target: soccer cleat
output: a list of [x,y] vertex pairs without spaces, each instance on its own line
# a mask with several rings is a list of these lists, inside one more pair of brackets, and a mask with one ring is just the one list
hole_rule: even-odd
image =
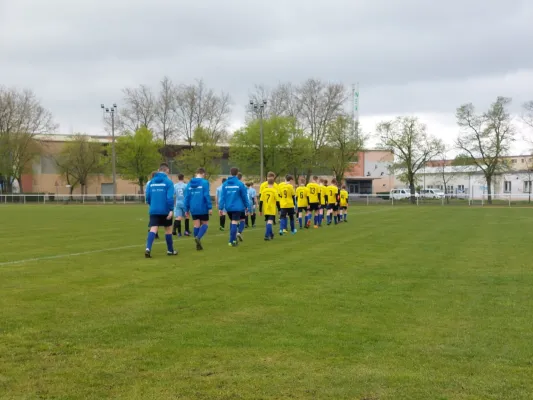
[[231,242],[227,244],[231,247],[237,247],[238,245],[236,241],[235,242]]
[[203,248],[201,243],[201,239],[197,238],[195,238],[196,245],[196,249],[199,251],[203,250]]
[[306,224],[306,228],[309,228],[311,226],[311,222],[309,219]]
[[145,258],[151,258],[151,251],[148,249],[146,249],[145,254]]
[[314,229],[318,229],[318,225],[314,225]]
[[190,236],[190,233],[187,231],[185,231],[184,236]]
[[272,239],[268,236],[265,236],[264,239],[265,241],[269,241]]
[[283,233],[287,233],[288,232],[287,229],[283,229]]
[[225,230],[224,227],[219,227],[220,232],[221,231],[224,231]]
[[279,233],[280,236],[283,236],[284,232],[283,230],[280,230]]
[[179,232],[177,236],[179,237],[182,237],[182,234],[180,233]]
[[242,242],[243,242],[243,238],[241,233],[237,233],[237,239]]
[[175,231],[173,231],[172,234],[173,236],[177,236],[177,232]]
[[293,235],[297,233],[297,229],[295,229],[290,233]]
[[274,234],[271,234],[271,235],[270,239],[273,240],[274,240],[275,237]]
[[178,253],[175,249],[174,251],[170,252],[172,251],[167,251],[167,256],[174,256],[178,255]]

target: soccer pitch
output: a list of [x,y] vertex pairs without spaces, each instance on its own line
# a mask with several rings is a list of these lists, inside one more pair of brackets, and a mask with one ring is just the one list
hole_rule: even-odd
[[531,399],[533,395],[533,259],[531,255],[533,209],[510,208],[386,207],[351,207],[348,224],[300,231],[294,236],[276,237],[273,242],[263,242],[264,224],[245,230],[243,243],[235,249],[227,246],[227,232],[219,232],[216,215],[204,240],[204,252],[197,252],[191,237],[174,240],[180,256],[167,258],[163,237],[154,247],[152,260],[143,256],[148,212],[145,206],[15,205],[0,207],[0,399],[326,399],[405,400],[426,399]]

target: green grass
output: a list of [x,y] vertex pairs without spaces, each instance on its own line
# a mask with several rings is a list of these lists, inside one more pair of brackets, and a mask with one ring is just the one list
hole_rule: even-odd
[[227,236],[216,230],[217,220],[206,236],[204,252],[196,252],[192,239],[178,239],[179,257],[166,257],[163,243],[155,246],[152,261],[143,258],[147,210],[142,206],[0,206],[0,399],[380,399],[531,399],[533,391],[533,263],[531,255],[533,209],[465,207],[352,207],[349,224],[306,231],[265,244],[262,226],[245,232],[245,242],[237,248],[227,248]]

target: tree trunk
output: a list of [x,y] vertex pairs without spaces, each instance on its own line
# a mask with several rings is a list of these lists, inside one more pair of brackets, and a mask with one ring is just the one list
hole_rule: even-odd
[[416,192],[415,187],[414,179],[412,179],[411,181],[410,179],[410,184],[411,202],[412,204],[416,204],[416,200],[415,193]]
[[492,181],[492,177],[486,177],[487,189],[487,196],[488,194],[487,200],[488,204],[492,204],[492,190],[491,185]]
[[143,195],[144,193],[144,181],[143,179],[139,179],[138,184],[139,182],[140,190],[140,194]]

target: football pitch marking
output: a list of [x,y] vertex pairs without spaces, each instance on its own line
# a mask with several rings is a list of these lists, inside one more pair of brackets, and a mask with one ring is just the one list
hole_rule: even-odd
[[[0,262],[0,267],[4,266],[29,263],[32,262],[44,261],[65,258],[81,256],[100,253],[117,251],[134,248],[139,248],[142,246],[142,242],[138,244],[122,246],[118,247],[98,249],[73,253],[61,254],[19,260]],[[382,209],[363,212],[352,212],[349,217],[353,218],[357,215],[368,214],[379,212],[391,209],[395,209],[391,207]],[[228,236],[229,231],[226,232],[208,235],[208,237],[213,237]],[[247,230],[247,232],[260,232],[264,233],[263,229]],[[163,240],[159,242],[154,242],[154,244],[165,243]],[[180,241],[175,240],[174,243],[179,243]],[[211,229],[217,229],[216,227]]]

